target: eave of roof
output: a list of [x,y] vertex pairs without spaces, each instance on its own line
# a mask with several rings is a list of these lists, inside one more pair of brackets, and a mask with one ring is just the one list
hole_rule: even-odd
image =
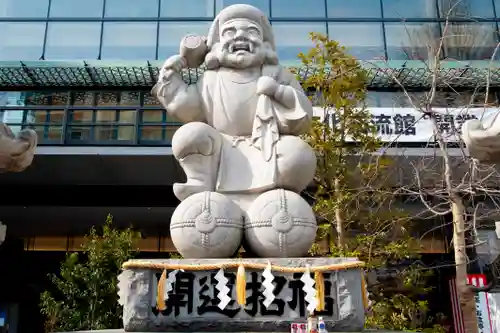
[[[0,61],[0,90],[27,90],[73,88],[104,89],[121,88],[151,88],[157,80],[162,61],[105,61],[101,60],[85,61]],[[437,70],[428,62],[413,60],[407,61],[373,61],[361,63],[368,73],[368,88],[375,89],[389,89],[400,88],[400,84],[409,89],[423,89],[431,87],[434,75],[438,86],[453,88],[469,88],[484,87],[488,84],[492,87],[500,87],[500,61],[440,61]],[[302,66],[299,62],[289,62],[282,65],[295,69],[299,76],[303,77],[312,74],[315,68]],[[203,68],[183,70],[183,79],[189,83],[194,83],[203,72]]]

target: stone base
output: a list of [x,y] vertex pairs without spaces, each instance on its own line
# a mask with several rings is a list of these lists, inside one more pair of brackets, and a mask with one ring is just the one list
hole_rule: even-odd
[[[86,331],[66,332],[58,332],[61,333],[97,333],[95,332],[102,333],[125,333],[126,331],[122,329],[111,329],[107,330],[98,330]],[[361,332],[367,333],[371,332],[376,333],[404,333],[402,332],[396,331],[376,330],[366,330],[362,331],[359,331],[359,333],[363,333]],[[205,331],[189,331],[192,333],[202,333]],[[255,332],[248,331],[246,332],[236,332],[239,333],[257,333]],[[135,332],[138,333],[147,333],[145,332]],[[272,331],[265,331],[268,332],[274,332]],[[215,332],[213,333],[217,333],[219,332]],[[276,332],[278,331],[273,331]],[[343,332],[338,332],[341,333]]]
[[[236,269],[225,271],[231,300],[224,310],[218,309],[219,300],[215,277],[216,271],[187,271],[178,273],[166,303],[166,309],[162,311],[157,310],[156,302],[157,286],[162,271],[151,269],[126,269],[120,279],[120,287],[129,289],[120,291],[124,305],[124,327],[126,332],[193,332],[197,331],[212,332],[269,332],[274,331],[289,332],[291,322],[306,322],[308,314],[304,297],[303,284],[300,280],[303,273],[285,274],[273,271],[276,298],[267,309],[263,303],[262,270],[246,269],[246,306],[240,306],[236,301]],[[354,332],[363,330],[365,314],[360,268],[344,270],[324,272],[325,290],[325,310],[315,314],[323,317],[329,332]],[[320,266],[353,262],[355,258],[298,258],[276,259],[270,259],[273,265],[292,267]],[[230,263],[236,259],[171,259],[167,260],[148,260],[153,263],[196,265]],[[269,259],[245,259],[245,262],[267,264]]]

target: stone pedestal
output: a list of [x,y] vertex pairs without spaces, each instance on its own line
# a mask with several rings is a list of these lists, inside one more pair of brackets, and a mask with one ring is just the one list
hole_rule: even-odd
[[[157,289],[162,270],[158,269],[131,268],[125,269],[121,277],[120,292],[124,306],[124,329],[129,332],[178,331],[260,332],[289,331],[291,322],[305,322],[308,315],[306,297],[301,279],[303,273],[281,273],[273,270],[274,279],[273,283],[275,299],[267,309],[264,305],[262,269],[246,269],[246,305],[240,306],[236,301],[236,269],[225,269],[225,277],[230,281],[227,285],[231,300],[222,311],[218,306],[219,302],[216,275],[217,271],[198,271],[186,270],[177,274],[166,302],[166,309],[159,311],[157,307]],[[361,268],[323,271],[325,294],[325,309],[314,314],[324,317],[329,331],[357,332],[363,330],[365,314]],[[356,262],[355,258],[288,258],[286,259],[271,259],[272,265],[290,267],[312,267]],[[151,260],[154,264],[215,265],[233,262],[238,259],[201,259],[197,260],[179,259]],[[244,262],[268,264],[268,259],[245,259]]]

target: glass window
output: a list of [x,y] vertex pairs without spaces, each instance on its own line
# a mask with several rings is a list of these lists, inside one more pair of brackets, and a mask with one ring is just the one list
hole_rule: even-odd
[[102,17],[103,1],[105,0],[87,0],[83,1],[79,0],[52,0],[50,7],[50,17]]
[[437,9],[435,0],[414,0],[410,1],[406,0],[383,0],[383,4],[384,18],[437,18],[437,15],[436,11]]
[[163,17],[214,17],[214,0],[183,0],[181,5],[179,0],[161,0],[161,7],[160,16]]
[[498,35],[496,32],[496,28],[494,23],[457,23],[449,22],[445,30],[443,23],[443,28],[444,41],[443,39],[444,54],[447,59],[464,60],[490,60],[498,42]]
[[102,59],[121,59],[150,60],[155,59],[156,55],[157,26],[156,22],[109,22],[104,24],[103,38],[101,55]]
[[41,17],[46,18],[48,12],[49,0],[2,0],[0,3],[0,17],[16,17],[35,18],[39,18]]
[[389,59],[396,60],[426,60],[435,56],[439,46],[440,42],[439,38],[440,34],[438,25],[433,23],[425,23],[421,24],[417,23],[388,23],[385,25],[386,37],[387,51]]
[[158,12],[159,0],[144,0],[140,3],[136,0],[106,0],[105,7],[105,12],[104,17],[158,17]]
[[2,37],[0,41],[0,60],[39,60],[42,55],[45,30],[45,23],[40,23],[36,22],[31,23],[21,22],[4,22],[0,24],[0,34]]
[[467,0],[438,0],[440,15],[443,18],[472,18],[470,19],[479,18],[490,18],[494,17],[493,4],[491,0],[473,0],[475,1]]
[[51,22],[48,26],[45,54],[45,59],[98,59],[99,51],[101,28],[101,23],[93,22]]
[[176,22],[160,22],[159,41],[159,46],[158,57],[162,60],[172,55],[179,53],[179,47],[181,39],[187,34],[194,34],[204,36],[208,34],[210,22],[182,22],[184,23]]
[[401,92],[390,92],[372,91],[367,92],[366,101],[367,107],[398,108],[403,108],[414,107],[420,101],[425,100],[425,93],[421,92],[406,92],[406,94]]
[[299,61],[297,55],[301,52],[308,52],[313,45],[313,44],[309,37],[309,32],[314,32],[326,34],[326,24],[322,23],[309,23],[287,22],[278,22],[273,24],[273,27],[277,44],[278,55],[281,61]]
[[134,126],[136,118],[136,110],[119,110],[122,95],[118,92],[101,92],[96,94],[96,106],[106,106],[117,107],[117,110],[97,110],[95,113],[95,122],[99,125],[96,126],[94,131],[95,139],[100,141],[105,140],[133,140],[136,132]]
[[248,4],[258,8],[263,11],[265,15],[269,16],[270,0],[216,0],[216,8],[219,13],[221,9],[231,5],[238,4]]
[[300,0],[271,0],[271,13],[272,17],[292,18],[311,17],[317,18],[318,17],[326,17],[325,8],[325,4],[324,0],[306,0],[308,1]]
[[329,38],[338,41],[341,45],[346,47],[348,52],[356,58],[365,60],[384,59],[385,57],[383,43],[382,25],[379,23],[329,23]]
[[379,1],[369,0],[351,0],[347,1],[343,0],[327,0],[327,13],[328,17],[333,18],[363,18],[372,17],[377,18],[381,17],[381,7]]

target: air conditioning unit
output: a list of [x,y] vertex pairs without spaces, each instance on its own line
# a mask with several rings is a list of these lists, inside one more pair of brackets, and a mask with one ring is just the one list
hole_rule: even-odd
[[3,224],[0,221],[0,246],[4,241],[6,237],[7,227],[7,226]]

